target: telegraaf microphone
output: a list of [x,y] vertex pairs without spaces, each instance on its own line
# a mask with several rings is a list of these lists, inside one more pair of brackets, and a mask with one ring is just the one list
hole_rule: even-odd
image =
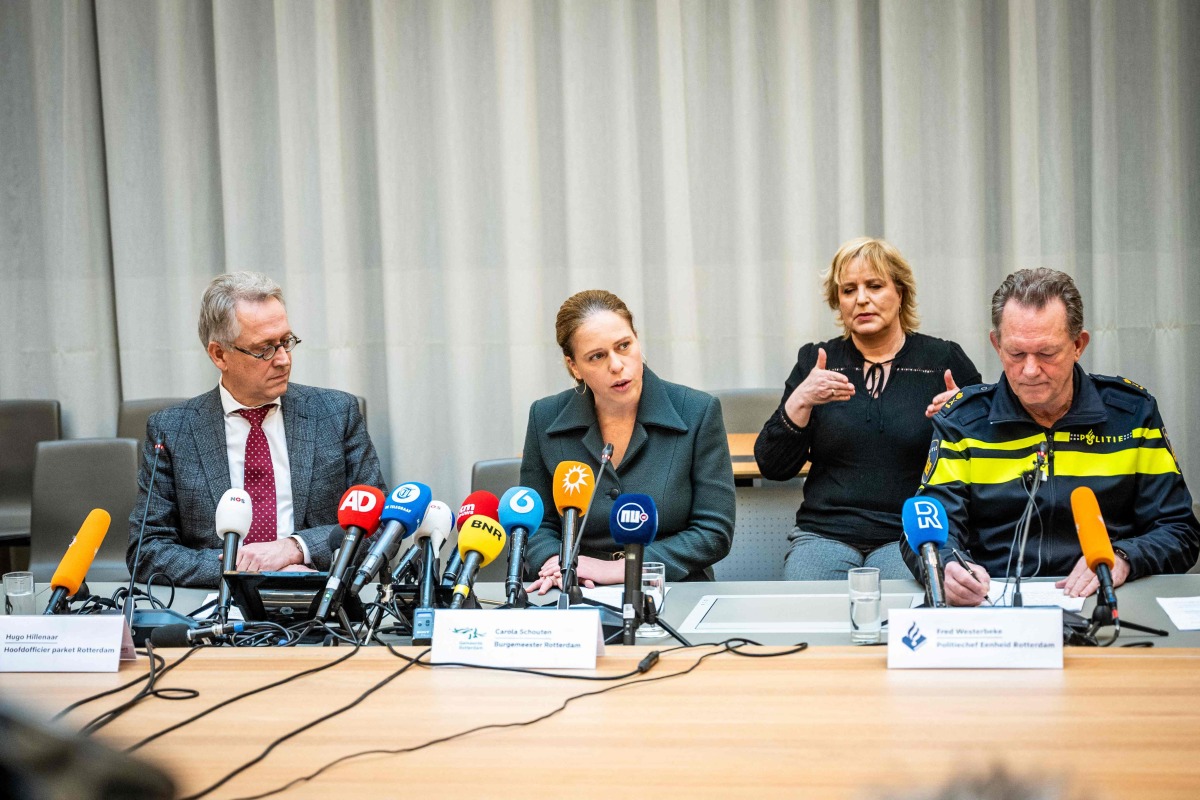
[[925,606],[931,608],[946,608],[944,582],[944,569],[938,550],[947,543],[948,536],[948,516],[942,503],[934,497],[909,497],[904,503],[902,513],[903,530],[909,546],[920,556],[924,574],[925,594]]
[[415,482],[401,483],[389,494],[381,515],[383,528],[373,541],[369,553],[355,572],[349,591],[356,595],[376,576],[383,567],[394,559],[405,537],[420,525],[431,499],[431,491],[428,486]]
[[111,517],[107,511],[97,508],[88,514],[60,562],[51,580],[52,594],[44,612],[45,616],[59,613],[67,598],[72,597],[77,593],[109,529]]

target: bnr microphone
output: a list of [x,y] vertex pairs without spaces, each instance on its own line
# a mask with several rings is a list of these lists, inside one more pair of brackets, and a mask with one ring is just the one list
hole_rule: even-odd
[[[457,525],[460,532],[468,519],[475,514],[481,514],[493,520],[497,519],[499,514],[499,499],[490,492],[481,490],[473,492],[465,498],[460,507],[457,519]],[[462,565],[462,555],[456,550],[451,556],[441,580],[441,585],[448,590],[454,586],[460,573]]]
[[948,517],[944,507],[940,501],[931,497],[910,497],[904,503],[902,513],[903,530],[909,545],[920,557],[924,568],[926,596],[925,605],[932,608],[946,608],[944,573],[939,550],[948,540]]
[[555,506],[562,519],[562,542],[560,550],[560,567],[563,577],[562,590],[568,593],[574,584],[573,555],[576,535],[581,537],[583,533],[576,528],[580,514],[590,507],[596,484],[592,469],[586,464],[576,461],[559,462],[553,477],[552,492]]
[[1117,604],[1111,571],[1115,563],[1115,554],[1094,491],[1089,487],[1081,486],[1071,492],[1071,502],[1074,519],[1082,552],[1088,566],[1098,577],[1100,584],[1100,603],[1110,608],[1114,619],[1118,617]]
[[51,580],[52,594],[44,614],[49,615],[56,614],[66,598],[74,596],[78,591],[109,529],[111,517],[107,511],[97,508],[88,514],[60,562]]
[[507,603],[512,606],[518,606],[522,601],[524,562],[524,551],[528,537],[538,530],[544,515],[544,504],[537,492],[527,487],[512,487],[500,499],[499,520],[500,525],[509,532],[510,541],[508,573],[506,579],[506,591]]
[[627,493],[619,495],[614,503],[610,515],[609,526],[610,534],[617,543],[624,546],[625,562],[625,579],[623,609],[623,645],[635,645],[636,631],[644,620],[644,604],[641,582],[644,546],[654,541],[658,527],[658,515],[654,500],[648,495]]
[[315,616],[318,621],[325,621],[334,610],[342,594],[342,587],[360,542],[373,534],[379,525],[384,503],[384,493],[377,488],[367,485],[355,485],[346,491],[341,500],[338,510],[338,522],[345,532],[337,557],[331,567],[329,577]]
[[470,593],[479,569],[491,563],[503,550],[506,539],[505,529],[496,521],[481,514],[476,514],[469,518],[459,533],[458,550],[463,559],[462,573],[453,589],[453,597],[450,604],[451,609],[461,609]]
[[[230,488],[224,493],[219,502],[215,514],[215,529],[218,536],[223,541],[222,572],[236,572],[236,554],[241,542],[248,533],[252,522],[252,499],[244,489]],[[228,621],[228,612],[231,602],[231,586],[222,575],[219,592],[216,615],[223,622]]]
[[383,567],[394,559],[405,537],[421,524],[432,497],[430,488],[422,483],[410,482],[401,484],[390,493],[384,505],[381,517],[383,528],[373,541],[368,554],[356,571],[349,590],[351,594],[357,595],[379,572]]

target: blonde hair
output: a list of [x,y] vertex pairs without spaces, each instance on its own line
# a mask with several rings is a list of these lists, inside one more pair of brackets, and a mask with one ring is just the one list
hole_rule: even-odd
[[[613,293],[600,289],[592,289],[576,293],[563,302],[556,316],[556,339],[566,359],[574,360],[571,339],[580,326],[593,314],[603,311],[610,311],[625,319],[634,335],[637,335],[632,314],[624,302]],[[581,382],[575,378],[567,363],[568,372],[577,384]]]
[[849,331],[841,317],[839,301],[839,286],[846,267],[854,260],[860,258],[877,276],[889,278],[896,287],[901,299],[899,318],[900,325],[906,334],[915,332],[919,326],[919,316],[916,310],[916,299],[915,280],[910,266],[899,250],[885,240],[867,237],[862,237],[847,242],[841,246],[833,258],[830,268],[822,276],[826,302],[834,312],[837,320],[843,327],[843,337],[849,337]]

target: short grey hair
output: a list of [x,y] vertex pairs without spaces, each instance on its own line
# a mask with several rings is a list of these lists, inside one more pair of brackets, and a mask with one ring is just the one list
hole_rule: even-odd
[[1017,270],[1007,276],[992,296],[991,315],[993,332],[998,336],[1004,308],[1009,300],[1015,300],[1019,305],[1040,309],[1044,308],[1048,302],[1056,298],[1062,301],[1066,309],[1068,333],[1072,339],[1078,338],[1084,328],[1084,312],[1082,298],[1071,276],[1063,272],[1047,268]]
[[236,314],[236,303],[241,302],[260,302],[273,298],[284,304],[282,289],[277,282],[265,274],[245,271],[219,275],[211,281],[202,298],[198,327],[199,337],[205,348],[213,341],[228,345],[232,344],[241,333]]

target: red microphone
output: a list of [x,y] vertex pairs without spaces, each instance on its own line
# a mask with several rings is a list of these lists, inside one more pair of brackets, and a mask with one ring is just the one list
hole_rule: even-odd
[[[467,496],[462,503],[457,518],[457,528],[460,533],[464,525],[471,516],[481,515],[495,521],[499,516],[499,498],[491,492],[481,490],[473,492]],[[449,560],[441,580],[441,586],[451,590],[456,585],[463,563],[463,556],[456,548]]]
[[320,621],[326,620],[339,603],[343,584],[362,540],[374,534],[379,526],[384,504],[384,493],[378,488],[367,485],[355,485],[346,491],[341,500],[338,510],[338,523],[346,531],[336,559],[331,567],[327,584],[314,618]]

